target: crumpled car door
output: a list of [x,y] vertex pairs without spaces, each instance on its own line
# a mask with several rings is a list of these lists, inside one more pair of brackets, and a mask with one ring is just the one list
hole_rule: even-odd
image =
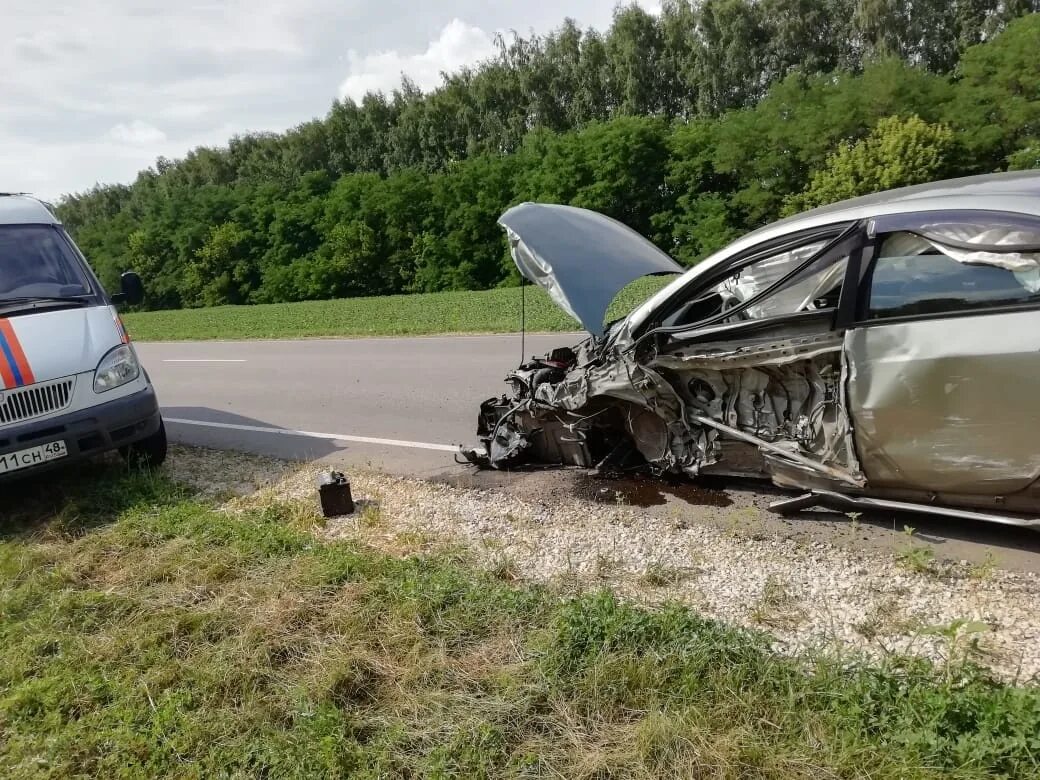
[[[1001,227],[992,212],[976,219],[982,221],[973,232],[970,221],[942,227],[901,224],[906,230],[884,233],[885,225],[879,220],[881,247],[872,269],[861,324],[846,333],[846,349],[850,365],[849,397],[863,469],[872,486],[979,495],[1009,495],[1024,489],[1040,477],[1040,443],[1032,433],[1040,428],[1040,353],[1037,348],[1040,312],[1028,308],[1040,301],[1040,252],[1020,251],[1010,242],[1022,242],[1025,250],[1038,248],[1040,227],[1029,237],[1019,224]],[[989,250],[973,240],[975,235],[995,243]]]

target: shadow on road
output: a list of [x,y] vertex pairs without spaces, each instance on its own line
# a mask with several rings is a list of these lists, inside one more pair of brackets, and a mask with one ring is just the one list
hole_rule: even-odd
[[[353,446],[345,441],[295,435],[289,429],[257,419],[207,407],[162,407],[171,442],[188,442],[192,445],[264,454],[289,460],[310,461],[336,454],[348,454]],[[177,420],[207,423],[211,425],[191,425]]]

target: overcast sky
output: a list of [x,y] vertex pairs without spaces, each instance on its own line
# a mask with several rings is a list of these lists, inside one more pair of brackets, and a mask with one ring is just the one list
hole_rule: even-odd
[[[607,28],[618,0],[207,0],[177,3],[127,0],[0,0],[0,191],[28,191],[53,200],[63,193],[81,191],[98,182],[129,182],[160,155],[178,157],[199,144],[220,145],[235,133],[284,129],[327,112],[335,97],[361,97],[366,90],[394,88],[404,71],[426,90],[439,84],[439,73],[488,57],[494,31],[547,32],[569,15],[583,27]],[[657,0],[639,0],[644,7],[656,9]]]

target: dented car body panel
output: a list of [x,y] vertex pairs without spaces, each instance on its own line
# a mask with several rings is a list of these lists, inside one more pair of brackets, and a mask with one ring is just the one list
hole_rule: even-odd
[[1035,433],[1040,430],[1040,342],[1035,312],[1016,312],[969,318],[948,318],[853,329],[846,334],[846,348],[853,371],[850,377],[850,413],[856,421],[856,433],[865,473],[872,486],[893,488],[913,485],[927,491],[999,496],[1021,492],[1040,477],[1040,463]]
[[[557,235],[576,221],[592,229],[599,221],[568,207],[523,207],[525,219],[503,219],[518,265],[527,277],[557,291],[592,336],[580,344],[525,363],[507,378],[513,393],[483,403],[477,428],[483,446],[465,454],[478,465],[510,469],[530,461],[574,465],[612,473],[641,469],[657,474],[726,474],[769,479],[781,487],[811,492],[792,502],[801,508],[814,500],[848,508],[858,502],[1026,524],[1040,521],[1040,334],[1040,172],[977,177],[893,191],[808,212],[750,234],[689,271],[609,328],[602,327],[608,284],[600,283],[599,257],[606,257],[607,278],[621,286],[666,264],[647,251],[626,272],[619,267],[631,252],[608,239],[597,243]],[[546,274],[530,273],[520,246],[530,248]]]

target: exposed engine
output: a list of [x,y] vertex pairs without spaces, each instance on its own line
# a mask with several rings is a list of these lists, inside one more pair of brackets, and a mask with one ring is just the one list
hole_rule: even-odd
[[844,400],[840,340],[830,334],[730,344],[669,344],[662,350],[656,341],[626,353],[607,348],[602,340],[590,339],[573,349],[563,348],[526,363],[506,378],[513,392],[482,403],[477,428],[483,447],[463,453],[471,461],[485,467],[512,468],[528,462],[560,463],[613,472],[643,469],[658,474],[722,473],[772,477],[780,484],[794,484],[783,475],[795,469],[802,485],[809,474],[825,485],[861,486],[864,482],[855,454]]

